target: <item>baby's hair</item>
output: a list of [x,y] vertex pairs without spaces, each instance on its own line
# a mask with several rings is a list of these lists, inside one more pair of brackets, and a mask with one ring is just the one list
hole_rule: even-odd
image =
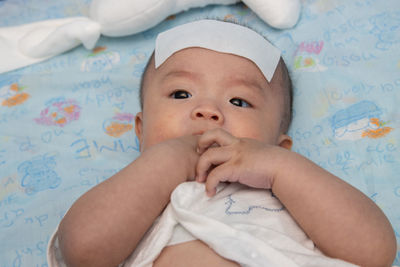
[[[283,115],[280,128],[283,133],[287,133],[289,129],[292,118],[293,108],[292,109],[293,103],[293,88],[292,83],[288,69],[282,57],[281,56],[275,71],[274,78],[276,73],[280,73],[281,75],[279,83],[284,90],[281,92],[283,95],[283,102],[284,106]],[[154,64],[154,50],[148,61],[145,68],[141,78],[139,96],[141,110],[143,110],[144,94],[144,89],[147,78],[148,71],[152,63]],[[254,31],[253,29],[247,26],[241,24],[235,21],[225,21],[225,22],[237,24],[248,28]],[[263,35],[259,33],[262,36],[267,40]]]

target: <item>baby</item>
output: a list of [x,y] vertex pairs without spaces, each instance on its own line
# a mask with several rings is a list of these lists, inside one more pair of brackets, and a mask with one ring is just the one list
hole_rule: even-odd
[[203,20],[176,27],[158,36],[155,51],[148,64],[142,79],[141,94],[142,112],[137,113],[135,128],[140,143],[141,155],[120,172],[92,189],[78,199],[64,217],[49,244],[48,257],[50,266],[174,266],[355,266],[390,266],[395,257],[396,243],[392,227],[382,212],[371,200],[356,189],[300,155],[291,151],[292,141],[287,132],[291,117],[291,83],[287,70],[278,50],[262,37],[248,28],[227,22]]

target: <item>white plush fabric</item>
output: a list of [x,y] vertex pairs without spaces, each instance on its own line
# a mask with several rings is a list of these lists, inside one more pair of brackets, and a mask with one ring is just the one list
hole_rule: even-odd
[[132,34],[146,30],[156,25],[170,15],[195,7],[202,7],[211,4],[232,4],[240,1],[237,0],[162,0],[149,0],[143,1],[139,0],[135,1],[131,0],[120,0],[117,2],[109,0],[93,0],[90,7],[90,17],[91,19],[100,23],[102,27],[102,34],[109,36],[123,36]]
[[74,18],[59,19],[43,21],[14,27],[8,27],[0,28],[0,59],[0,73],[16,69],[42,61],[71,49],[82,44],[88,49],[93,49],[101,33],[99,24],[85,17],[72,17]]
[[[121,36],[128,35],[142,31],[154,26],[170,15],[195,7],[202,7],[211,4],[233,4],[239,2],[238,0],[150,0],[143,1],[125,0],[119,0],[117,5],[114,1],[108,0],[93,0],[90,9],[90,17],[102,25],[102,34],[109,36]],[[294,26],[298,19],[300,12],[300,2],[297,0],[243,0],[243,2],[251,8],[260,18],[273,27],[278,28],[289,28]]]
[[270,25],[275,28],[281,29],[290,28],[294,26],[297,22],[300,14],[300,8],[301,10],[300,2],[295,0],[282,0],[276,1],[272,0],[243,0],[244,3],[256,13],[259,17]]
[[[110,0],[92,0],[89,11],[89,17],[80,17],[45,21],[21,26],[0,28],[0,73],[26,66],[46,59],[66,51],[82,43],[89,49],[93,48],[101,34],[112,37],[129,35],[146,30],[156,25],[170,15],[195,7],[201,7],[211,4],[233,4],[239,2],[238,0],[122,0],[115,1]],[[299,18],[300,10],[300,0],[243,0],[256,14],[272,27],[279,28],[289,28],[294,26]]]

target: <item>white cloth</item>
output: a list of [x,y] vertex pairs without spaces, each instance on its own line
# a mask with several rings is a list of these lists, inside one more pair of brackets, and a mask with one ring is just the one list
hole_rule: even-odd
[[[222,4],[226,5],[240,2],[238,0],[119,0],[117,5],[114,0],[92,0],[89,9],[89,17],[75,17],[49,20],[11,27],[0,27],[0,73],[9,71],[45,60],[82,44],[88,49],[92,49],[99,38],[100,34],[113,37],[131,35],[148,29],[158,24],[170,15],[195,7],[201,7],[211,4]],[[250,8],[254,8],[254,12],[273,27],[280,28],[292,28],[297,22],[301,9],[300,0],[244,0]]]
[[[279,266],[292,267],[290,266],[325,267],[342,267],[355,266],[343,261],[329,258],[323,255],[295,222],[279,201],[272,195],[271,191],[252,189],[239,184],[220,185],[216,196],[210,198],[206,196],[204,184],[189,182],[178,186],[171,195],[171,201],[159,219],[147,233],[135,251],[121,266],[130,267],[151,266],[165,246],[197,239],[204,242],[222,256],[238,263],[242,266]],[[49,244],[48,257],[49,266],[64,266],[57,245],[57,237],[55,233]]]
[[88,49],[93,49],[101,33],[100,24],[85,17],[70,17],[72,18],[49,20],[43,21],[12,27],[0,27],[0,59],[0,73],[12,70],[43,61],[56,55],[82,44]]
[[[180,185],[175,189],[171,197],[171,201],[159,220],[147,234],[134,254],[127,259],[124,266],[152,266],[152,262],[157,258],[162,249],[172,241],[179,239],[173,235],[176,227],[180,225],[193,236],[207,244],[220,255],[238,263],[242,266],[306,266],[310,267],[317,266],[355,266],[351,264],[324,256],[314,245],[292,218],[279,201],[272,195],[271,191],[254,189],[238,184],[221,185],[216,196],[210,198],[206,197],[204,184],[189,182]],[[187,240],[187,234],[182,237]]]

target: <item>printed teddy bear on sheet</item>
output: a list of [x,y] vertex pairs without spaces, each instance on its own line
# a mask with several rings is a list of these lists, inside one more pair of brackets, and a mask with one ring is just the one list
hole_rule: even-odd
[[61,184],[61,179],[58,175],[54,170],[56,163],[54,156],[50,156],[46,154],[46,155],[34,157],[33,159],[25,161],[18,166],[18,172],[22,174],[21,186],[25,188],[25,194],[32,195],[44,190],[57,188]]
[[398,45],[400,42],[400,12],[392,13],[387,12],[375,16],[370,19],[370,22],[373,26],[371,33],[377,36],[378,40],[375,47],[381,50],[386,50],[390,48],[394,45]]

